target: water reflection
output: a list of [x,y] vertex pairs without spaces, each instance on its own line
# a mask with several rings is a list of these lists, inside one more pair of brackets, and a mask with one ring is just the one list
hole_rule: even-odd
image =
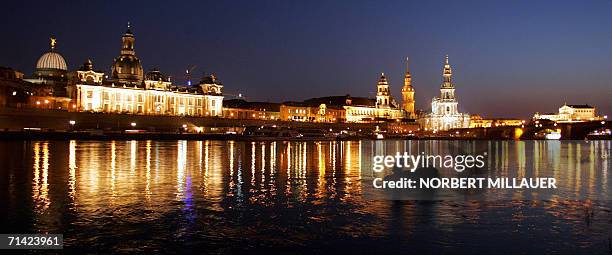
[[[607,252],[606,241],[610,235],[610,201],[580,202],[554,198],[549,201],[522,201],[527,194],[517,193],[514,201],[422,202],[400,201],[371,201],[362,198],[363,188],[361,178],[364,160],[376,153],[385,153],[383,149],[369,150],[369,141],[267,142],[207,141],[68,141],[39,141],[35,142],[0,142],[2,151],[19,150],[14,153],[25,157],[2,157],[1,166],[3,223],[9,233],[44,232],[65,233],[67,247],[106,252],[108,247],[130,251],[162,251],[168,247],[179,250],[188,247],[212,247],[210,252],[239,251],[253,249],[304,246],[335,247],[334,240],[350,249],[360,250],[364,246],[385,250],[399,247],[423,250],[434,247],[449,251],[490,251],[504,246],[508,252],[524,252],[527,247],[535,252],[564,251]],[[610,160],[601,156],[611,150],[610,141],[534,141],[491,141],[466,147],[468,151],[485,151],[490,155],[489,166],[509,175],[527,176],[549,174],[570,184],[563,192],[584,194],[609,193]],[[446,151],[449,141],[398,141],[392,143],[392,149],[432,154]],[[525,244],[517,247],[506,242],[510,239]],[[531,242],[533,237],[543,240],[537,245]],[[557,246],[560,241],[568,244],[563,247]],[[488,240],[485,245],[475,240]]]
[[71,141],[70,140],[69,149],[69,195],[72,201],[76,200],[75,199],[76,185],[76,145],[77,145],[75,140]]
[[33,144],[34,158],[33,171],[34,169],[33,186],[33,192],[32,197],[35,202],[35,211],[40,214],[44,213],[48,208],[51,202],[49,196],[49,186],[48,182],[49,172],[49,153],[48,142],[37,142]]

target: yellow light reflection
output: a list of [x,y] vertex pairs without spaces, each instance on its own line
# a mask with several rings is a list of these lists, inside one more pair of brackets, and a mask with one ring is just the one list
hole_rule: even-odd
[[49,153],[48,142],[44,142],[42,145],[42,181],[40,195],[40,205],[42,205],[41,210],[42,208],[42,211],[47,210],[50,203],[49,194],[48,195],[49,189],[48,179],[49,163]]
[[130,143],[130,172],[134,173],[136,165],[136,161],[137,155],[136,156],[137,148],[137,143],[139,143],[135,140],[132,140]]
[[210,141],[206,140],[204,146],[204,153],[205,177],[207,177],[209,173],[209,145]]
[[116,142],[112,140],[111,145],[111,191],[111,195],[112,193],[111,199],[114,199],[116,195],[115,188],[117,179],[116,174]]
[[32,198],[37,204],[40,196],[40,143],[36,141],[33,145],[34,160],[33,167],[34,171],[33,182],[33,196]]
[[146,146],[146,170],[145,177],[146,181],[145,188],[145,197],[148,203],[149,201],[150,203],[151,193],[151,145],[151,141],[147,139]]
[[76,141],[72,139],[69,143],[69,196],[71,200],[75,201],[76,185],[76,167],[77,169],[76,162]]
[[325,155],[323,152],[322,143],[318,141],[317,145],[318,163],[318,196],[320,197],[324,195],[325,193],[325,176],[326,164]]
[[265,143],[262,143],[261,150],[261,181],[260,186],[263,187],[265,183],[265,176],[266,178],[265,170],[265,166],[266,162],[265,158],[266,152],[266,147]]
[[255,142],[251,142],[251,177],[250,175],[251,185],[254,186],[255,184],[255,177],[256,159],[256,149]]
[[234,141],[230,141],[229,144],[230,145],[229,150],[229,161],[230,179],[233,180],[234,170],[234,149],[235,143]]
[[184,197],[185,172],[187,157],[187,141],[183,140],[178,141],[177,152],[177,175],[176,179],[177,183],[176,187],[177,191],[176,195],[178,200],[182,200]]

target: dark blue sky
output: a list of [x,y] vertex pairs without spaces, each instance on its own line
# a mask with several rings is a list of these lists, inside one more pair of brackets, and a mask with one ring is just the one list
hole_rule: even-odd
[[553,112],[563,103],[592,104],[606,114],[612,113],[612,91],[610,75],[612,71],[612,1],[292,1],[178,1],[170,2],[142,1],[60,1],[22,2],[12,1],[3,5],[0,65],[13,67],[30,75],[38,57],[48,49],[48,37],[53,34],[58,40],[58,50],[67,60],[70,69],[75,69],[88,58],[93,59],[95,68],[108,72],[113,58],[119,54],[121,36],[130,20],[136,39],[136,51],[146,70],[156,67],[182,83],[186,66],[196,65],[195,74],[214,72],[225,84],[225,92],[232,94],[243,93],[251,100],[283,101],[330,95],[372,96],[379,73],[384,71],[390,81],[394,97],[399,99],[406,56],[410,57],[418,108],[429,111],[430,98],[437,95],[441,79],[443,56],[449,53],[461,111],[495,117],[529,117],[536,111]]

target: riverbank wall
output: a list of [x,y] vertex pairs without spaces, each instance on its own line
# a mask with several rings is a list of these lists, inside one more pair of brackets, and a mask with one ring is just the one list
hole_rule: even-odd
[[189,132],[196,127],[203,127],[202,132],[218,129],[236,127],[276,126],[281,127],[307,129],[329,129],[338,130],[343,129],[369,131],[375,130],[377,126],[381,129],[386,130],[388,123],[321,123],[247,119],[230,119],[211,117],[160,116],[148,115],[115,114],[80,112],[71,112],[58,110],[26,109],[0,108],[0,131],[21,131],[28,129],[46,131],[93,130],[116,131],[132,130],[136,129],[152,132],[184,132],[186,127]]

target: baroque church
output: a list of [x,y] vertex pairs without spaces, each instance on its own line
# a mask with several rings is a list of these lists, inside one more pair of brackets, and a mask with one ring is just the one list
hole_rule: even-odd
[[432,99],[431,106],[431,113],[419,120],[422,126],[427,130],[442,131],[457,128],[469,128],[470,117],[469,114],[461,113],[458,110],[458,102],[455,96],[455,86],[452,80],[452,70],[449,61],[448,55],[446,55],[443,71],[443,82],[440,88],[440,96]]
[[115,58],[111,71],[111,77],[107,80],[103,79],[104,73],[93,71],[93,64],[88,60],[78,72],[79,81],[76,85],[76,106],[78,110],[97,112],[186,116],[222,116],[222,105],[223,98],[222,91],[223,85],[214,75],[206,76],[195,86],[181,86],[173,85],[171,79],[155,68],[145,74],[140,60],[135,53],[135,37],[128,23],[128,28],[122,37],[122,46],[119,57]]
[[390,85],[388,80],[384,73],[381,74],[376,85],[376,99],[372,103],[359,105],[351,103],[344,106],[346,113],[345,112],[347,122],[367,122],[381,120],[386,120],[415,119],[416,117],[414,104],[415,104],[414,96],[415,91],[411,83],[411,76],[407,63],[404,81],[404,85],[402,89],[402,105],[398,104],[393,98],[391,94]]
[[383,120],[394,120],[403,118],[403,111],[392,97],[391,95],[389,83],[384,73],[382,73],[378,80],[376,88],[376,99],[374,102],[363,105],[358,105],[351,103],[343,107],[345,108],[346,122],[369,122]]

